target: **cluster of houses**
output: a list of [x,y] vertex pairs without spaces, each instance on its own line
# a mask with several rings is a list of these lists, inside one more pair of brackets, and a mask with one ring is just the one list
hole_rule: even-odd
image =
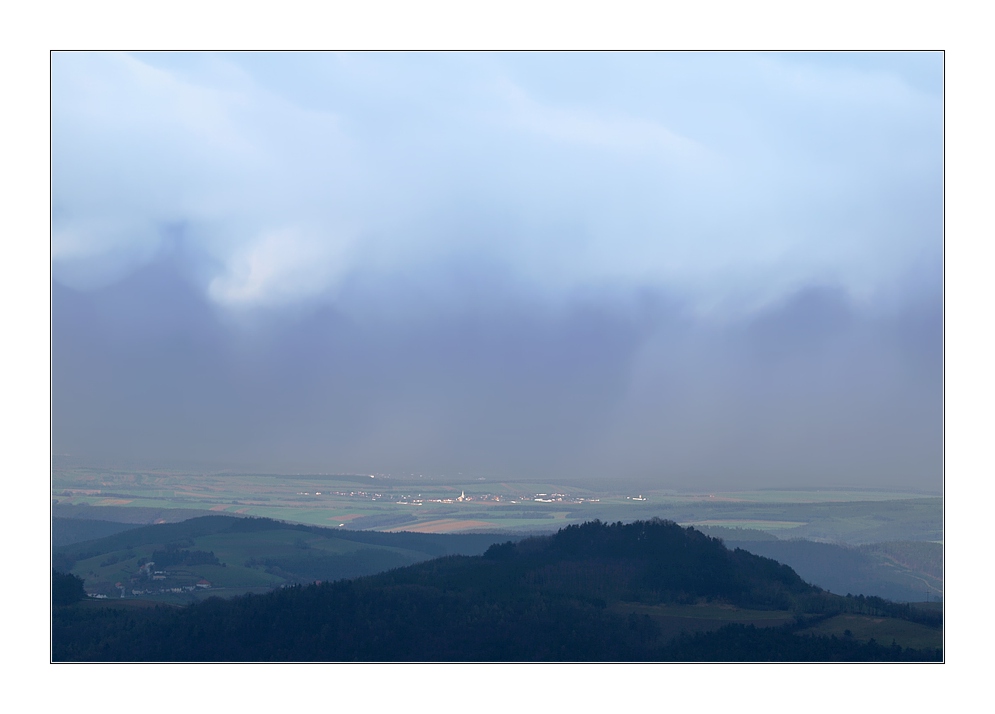
[[[209,589],[213,585],[207,580],[202,578],[193,584],[169,587],[147,588],[131,587],[130,592],[131,596],[138,597],[145,595],[157,595],[165,593],[181,594],[185,592],[192,592],[198,589]],[[160,571],[155,571],[145,566],[153,566],[152,562],[142,566],[139,570],[142,579],[164,580],[166,574]],[[120,598],[125,598],[129,589],[123,582],[116,582],[114,586],[120,593]],[[88,597],[96,599],[107,599],[109,595],[102,593],[89,593]],[[132,579],[132,584],[141,578],[137,577]],[[161,577],[155,577],[157,572],[161,573]]]
[[[461,494],[453,498],[443,498],[427,499],[418,494],[416,498],[409,495],[396,495],[358,490],[348,492],[342,491],[334,491],[327,494],[337,496],[367,498],[374,501],[384,499],[395,501],[401,505],[420,505],[428,503],[450,504],[474,501],[509,502],[515,504],[526,502],[561,503],[567,503],[578,504],[586,502],[600,502],[597,498],[574,497],[564,493],[539,493],[531,495],[519,495],[515,501],[510,497],[490,493],[474,496],[465,494],[465,490],[461,490]],[[640,496],[632,500],[647,500]],[[312,495],[309,493],[301,492],[297,495]],[[318,492],[313,495],[322,495]]]
[[[194,585],[190,585],[175,587],[157,589],[159,590],[147,589],[142,590],[136,589],[132,589],[131,594],[136,597],[144,595],[149,595],[167,593],[171,593],[180,594],[186,592],[192,592],[197,589],[207,589],[211,588],[211,583],[205,579],[201,579]],[[124,592],[122,587],[122,598]]]

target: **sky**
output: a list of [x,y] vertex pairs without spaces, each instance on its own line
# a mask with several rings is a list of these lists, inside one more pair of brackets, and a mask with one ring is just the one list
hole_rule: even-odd
[[126,460],[287,472],[464,474],[469,477],[563,479],[599,484],[634,481],[659,488],[854,487],[940,490],[943,464],[943,61],[940,53],[262,54],[53,54],[52,61],[52,380],[54,451],[98,463]]

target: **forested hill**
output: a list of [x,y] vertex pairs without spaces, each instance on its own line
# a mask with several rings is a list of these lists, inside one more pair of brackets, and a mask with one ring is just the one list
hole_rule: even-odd
[[788,567],[741,550],[728,550],[720,541],[674,523],[656,520],[625,525],[595,522],[566,527],[554,535],[494,545],[482,556],[449,556],[357,580],[287,588],[266,595],[212,600],[185,608],[125,609],[91,601],[53,609],[53,658],[57,660],[196,661],[557,661],[714,660],[737,659],[844,660],[939,659],[939,651],[881,646],[874,641],[796,634],[843,612],[873,614],[880,620],[904,616],[903,624],[928,629],[940,623],[915,622],[916,614],[895,604],[837,597],[804,582]]

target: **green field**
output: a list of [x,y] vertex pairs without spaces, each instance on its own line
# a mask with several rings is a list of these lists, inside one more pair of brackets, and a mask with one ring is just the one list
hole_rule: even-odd
[[[751,624],[757,627],[775,627],[793,622],[795,616],[792,612],[773,610],[752,610],[717,604],[675,605],[651,605],[624,602],[613,605],[612,609],[622,614],[648,615],[668,637],[684,632],[710,631],[731,623]],[[840,638],[849,637],[866,642],[872,639],[886,646],[894,642],[903,648],[924,649],[942,648],[942,629],[892,617],[877,617],[855,614],[840,614],[826,619],[815,625],[798,630],[798,634],[833,635]]]
[[270,521],[244,520],[216,514],[181,522],[140,527],[94,540],[62,546],[52,551],[55,568],[83,577],[87,593],[113,598],[140,598],[182,603],[213,595],[229,596],[249,592],[264,592],[286,584],[359,577],[453,553],[480,554],[500,536],[350,532]]
[[901,647],[918,649],[931,648],[941,648],[943,644],[943,634],[941,629],[932,628],[925,625],[894,618],[868,616],[853,614],[841,614],[830,618],[812,627],[797,631],[801,634],[833,635],[837,637],[851,637],[864,642],[874,638],[879,644],[890,645],[893,641]]
[[716,492],[713,498],[762,503],[821,503],[863,501],[888,501],[930,497],[936,494],[924,494],[920,492],[833,489],[819,490],[813,489],[791,490],[761,489],[763,490],[732,492]]
[[747,529],[758,530],[767,532],[793,529],[807,525],[807,523],[798,521],[747,520],[741,520],[732,519],[720,520],[712,519],[681,524],[696,527],[718,527],[730,529]]
[[666,604],[660,605],[650,605],[639,603],[621,602],[612,607],[624,613],[646,614],[655,619],[661,620],[669,618],[676,618],[715,623],[719,626],[730,623],[780,625],[793,621],[794,617],[791,612],[779,610],[751,610],[723,604],[703,603],[691,605]]
[[640,603],[620,602],[612,606],[612,611],[625,615],[647,616],[660,628],[661,636],[670,639],[684,633],[690,633],[711,631],[732,623],[751,624],[758,627],[768,627],[784,625],[793,621],[795,617],[790,612],[774,610],[750,610],[727,605],[710,604],[682,605],[669,604],[663,605],[649,605]]

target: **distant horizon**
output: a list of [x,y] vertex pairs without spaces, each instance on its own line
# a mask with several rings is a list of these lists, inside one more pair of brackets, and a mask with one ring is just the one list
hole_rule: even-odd
[[742,493],[779,491],[788,493],[825,492],[848,492],[918,494],[933,497],[942,497],[944,491],[908,487],[864,486],[841,483],[807,486],[790,485],[752,486],[746,485],[736,488],[709,488],[705,485],[671,486],[648,483],[616,476],[609,479],[572,479],[568,477],[484,476],[477,474],[404,473],[357,471],[336,471],[264,469],[254,470],[248,465],[226,465],[194,462],[172,463],[139,462],[128,460],[119,462],[90,460],[83,458],[71,465],[55,465],[55,458],[79,458],[69,454],[53,454],[53,468],[58,469],[107,470],[115,473],[154,472],[159,471],[192,475],[200,474],[214,476],[263,476],[311,478],[332,478],[336,477],[393,479],[400,481],[415,481],[419,478],[479,486],[491,483],[562,484],[588,489],[605,488],[614,485],[646,488],[645,493],[668,492],[683,495],[702,495],[706,493]]

